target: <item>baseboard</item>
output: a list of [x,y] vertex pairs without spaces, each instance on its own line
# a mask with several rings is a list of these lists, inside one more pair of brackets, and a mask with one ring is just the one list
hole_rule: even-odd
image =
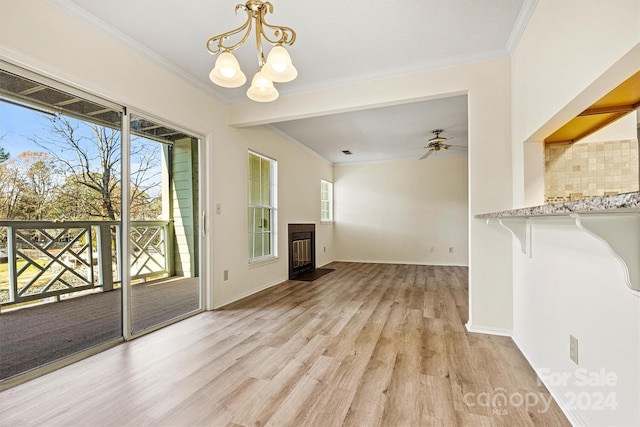
[[213,309],[219,309],[225,306],[233,303],[253,295],[257,293],[265,290],[280,284],[288,280],[283,278],[271,283],[265,285],[257,289],[249,291],[239,296],[232,299],[216,305],[214,303]]
[[333,262],[357,263],[380,264],[387,264],[410,265],[442,266],[461,267],[468,267],[468,264],[437,262],[406,261],[400,260],[395,261],[383,260],[337,260]]
[[[280,284],[288,280],[289,279],[283,278],[274,282],[267,284],[262,287],[255,290],[252,290],[245,293],[228,301],[215,305],[213,305],[213,310],[219,309],[225,306],[233,303],[253,295],[257,293],[265,290]],[[316,266],[316,268],[320,268],[325,266],[336,261],[331,261],[324,264]]]
[[485,334],[503,336],[512,337],[513,332],[511,329],[499,328],[480,326],[474,326],[469,322],[465,324],[465,326],[468,332]]
[[549,377],[540,372],[541,369],[534,358],[521,346],[515,334],[513,334],[512,339],[529,364],[534,370],[536,373],[538,380],[542,382],[558,405],[571,424],[574,426],[586,426],[587,424],[575,411],[568,409],[568,403],[564,394],[556,387],[553,384],[549,384],[545,379]]

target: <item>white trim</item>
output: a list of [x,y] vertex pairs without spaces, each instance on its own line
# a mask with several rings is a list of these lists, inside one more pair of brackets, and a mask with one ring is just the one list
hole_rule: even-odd
[[337,166],[351,166],[368,165],[385,164],[403,162],[426,162],[431,162],[436,161],[440,159],[469,157],[468,153],[463,151],[457,152],[448,151],[442,155],[436,156],[431,156],[425,159],[420,160],[415,157],[411,157],[395,158],[383,160],[374,160],[354,161],[336,162],[332,165]]
[[507,41],[506,48],[508,53],[512,55],[515,50],[538,3],[538,0],[525,0],[521,8],[510,35]]
[[465,326],[468,332],[475,333],[479,333],[484,334],[501,336],[512,337],[513,331],[509,329],[502,328],[486,327],[483,326],[477,327],[471,324],[470,321],[465,324]]
[[519,350],[536,373],[538,380],[542,382],[558,405],[571,424],[574,426],[586,426],[587,424],[575,410],[567,409],[567,403],[564,394],[556,387],[552,384],[545,382],[545,378],[549,377],[546,375],[541,375],[541,370],[533,357],[525,351],[514,334],[511,338]]
[[341,260],[336,260],[332,262],[358,263],[388,264],[409,265],[438,266],[465,267],[469,268],[468,264],[451,263],[443,262],[426,262],[422,261],[390,260],[352,260],[345,259]]
[[[0,68],[9,73],[14,74],[25,80],[29,80],[82,99],[114,110],[121,113],[124,108],[123,103],[119,103],[91,92],[73,84],[65,81],[47,73],[34,70],[20,61],[13,61],[5,56],[0,47]],[[56,108],[52,104],[52,109]],[[87,121],[84,117],[82,120]]]
[[[119,261],[122,296],[121,304],[122,316],[122,333],[125,340],[129,340],[134,339],[132,325],[132,310],[131,267],[130,262],[122,262],[122,260],[131,260],[131,240],[130,197],[130,185],[121,185],[121,216],[120,227],[121,257]],[[122,118],[120,147],[121,151],[121,168],[120,175],[121,183],[131,183],[131,171],[130,150],[131,144],[130,119],[132,112],[125,108]]]
[[[393,67],[348,77],[341,77],[310,84],[284,87],[280,90],[282,96],[303,93],[310,91],[326,89],[330,87],[359,83],[441,68],[451,67],[509,57],[511,53],[509,47],[518,41],[528,20],[537,0],[526,0],[521,10],[505,48],[473,53],[414,63],[400,67]],[[243,95],[226,96],[219,92],[199,78],[188,72],[159,54],[138,42],[87,11],[71,0],[50,0],[51,3],[73,16],[83,21],[88,25],[112,37],[129,48],[159,65],[173,74],[180,77],[209,94],[219,101],[225,104],[240,104],[248,101]],[[529,5],[533,2],[533,8]]]
[[[79,76],[71,75],[67,72],[56,67],[52,68],[50,63],[42,62],[39,58],[27,55],[4,46],[0,45],[0,68],[21,76],[69,93],[89,101],[118,109],[127,108],[145,112],[150,110],[144,107],[139,107],[135,99],[126,99],[116,98],[94,89],[95,84],[89,84]],[[193,126],[186,133],[200,135],[208,134],[203,128],[196,131],[197,126]],[[166,119],[156,119],[161,120],[179,130],[184,130],[184,128]],[[156,116],[150,113],[144,113],[152,119]]]
[[[334,185],[332,181],[326,180],[321,178],[320,195],[321,206],[320,213],[321,219],[320,223],[334,223],[334,192],[333,187]],[[328,219],[324,219],[324,212],[323,203],[328,203]],[[323,199],[323,195],[325,183],[327,188],[327,199]]]
[[272,131],[280,136],[285,139],[297,145],[301,149],[316,157],[317,158],[326,162],[330,165],[334,164],[333,162],[300,142],[296,139],[283,132],[272,124],[263,124],[262,126]]
[[[213,307],[214,310],[219,309],[225,306],[251,296],[255,294],[270,288],[284,283],[289,280],[285,278],[277,279],[276,281],[254,290],[252,290],[242,294],[241,295],[230,300],[219,304],[214,304]],[[326,263],[315,267],[320,268],[337,261],[330,261]]]
[[209,278],[214,278],[218,270],[214,264],[214,246],[212,237],[214,226],[217,222],[215,206],[217,199],[217,192],[213,185],[208,184],[213,182],[213,168],[206,166],[214,164],[214,150],[212,149],[215,139],[214,135],[211,131],[199,142],[201,161],[202,163],[198,166],[203,166],[199,172],[202,180],[200,189],[201,203],[200,207],[204,214],[202,230],[203,235],[201,239],[203,251],[201,252],[200,259],[203,275],[200,279],[204,281],[204,288],[206,293],[204,310],[213,310],[214,304],[215,285],[214,280],[209,280]]
[[[258,257],[253,257],[249,256],[247,259],[249,265],[254,265],[264,263],[269,263],[279,258],[278,246],[279,244],[278,213],[278,162],[277,160],[259,153],[249,148],[248,155],[252,155],[269,162],[269,171],[270,205],[251,205],[249,198],[249,192],[247,192],[247,207],[250,209],[269,209],[271,230],[270,233],[270,253],[266,255],[262,255]],[[250,184],[250,170],[247,168],[246,181]],[[247,234],[257,234],[247,228]],[[262,184],[262,174],[260,171],[260,184]],[[248,246],[247,249],[253,251],[253,249]]]
[[215,310],[243,299],[270,288],[283,283],[287,281],[286,277],[281,279],[277,279],[277,281],[268,284],[256,289],[248,291],[244,293],[239,296],[227,301],[223,302],[219,304],[214,304],[213,309]]
[[250,269],[266,265],[275,263],[279,261],[279,256],[269,255],[270,256],[265,256],[257,258],[249,259],[248,260],[248,266]]
[[[511,57],[506,48],[455,56],[409,64],[407,66],[391,68],[364,74],[359,74],[349,77],[345,77],[323,80],[321,82],[304,85],[279,87],[280,95],[283,96],[304,94],[306,92],[325,90],[331,88],[356,84],[362,84],[366,82],[404,76],[407,77],[413,74],[437,69],[461,66]],[[231,103],[236,104],[245,103],[247,99],[234,98]]]
[[93,28],[104,33],[113,38],[138,54],[154,62],[166,70],[190,83],[199,89],[211,95],[220,102],[227,104],[231,104],[231,99],[214,90],[214,88],[204,83],[197,77],[191,74],[129,36],[119,31],[107,23],[84,9],[77,4],[69,0],[50,0],[50,2],[72,16],[80,19]]

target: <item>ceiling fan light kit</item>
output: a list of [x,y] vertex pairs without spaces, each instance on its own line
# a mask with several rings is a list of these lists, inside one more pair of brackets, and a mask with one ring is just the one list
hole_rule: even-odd
[[440,137],[440,133],[444,132],[443,131],[443,129],[436,129],[431,132],[436,135],[435,136],[434,138],[429,139],[428,143],[430,144],[444,143],[447,139],[448,138]]
[[[219,55],[209,76],[212,82],[222,87],[231,88],[242,86],[246,81],[246,77],[240,68],[238,61],[231,52],[241,46],[248,38],[255,25],[255,36],[259,70],[253,77],[251,86],[247,91],[247,96],[252,100],[258,102],[269,102],[278,98],[279,94],[272,82],[282,83],[291,81],[297,77],[297,70],[293,65],[289,54],[283,45],[291,45],[295,42],[296,34],[294,30],[288,27],[271,25],[265,22],[265,15],[274,11],[271,3],[258,0],[249,0],[244,4],[237,4],[234,11],[242,10],[247,13],[247,19],[239,28],[214,36],[207,40],[206,46],[210,53]],[[263,51],[263,40],[274,46],[266,58]],[[237,34],[242,34],[240,40],[234,44],[230,38]]]
[[433,153],[442,150],[447,150],[451,147],[457,147],[465,149],[467,148],[463,146],[454,146],[450,144],[446,144],[446,141],[448,141],[448,138],[439,136],[441,135],[439,134],[445,131],[442,129],[436,129],[431,132],[436,136],[428,140],[427,145],[423,148],[427,148],[428,150],[425,154],[420,157],[419,160],[422,160],[428,157]]

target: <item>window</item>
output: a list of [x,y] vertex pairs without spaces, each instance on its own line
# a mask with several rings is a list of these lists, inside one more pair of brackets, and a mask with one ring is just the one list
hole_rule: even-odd
[[275,239],[276,205],[277,162],[273,160],[250,151],[248,157],[248,233],[249,261],[252,262],[277,256]]
[[330,182],[321,179],[321,222],[333,222],[333,184]]

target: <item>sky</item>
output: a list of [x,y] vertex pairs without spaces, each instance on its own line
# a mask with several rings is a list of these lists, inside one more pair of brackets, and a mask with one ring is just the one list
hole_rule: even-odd
[[[46,150],[31,140],[37,138],[44,142],[48,139],[53,139],[51,133],[48,114],[40,112],[24,107],[14,105],[0,100],[0,137],[2,137],[0,144],[10,155],[10,159],[16,158],[23,152],[29,151],[34,152],[46,152]],[[132,146],[137,141],[145,141],[155,147],[158,163],[154,170],[150,170],[148,175],[153,176],[153,180],[146,183],[148,184],[154,183],[158,188],[161,184],[159,143],[143,138],[137,137],[132,142]],[[92,138],[92,133],[83,126],[78,126],[78,132]],[[139,167],[141,160],[131,157],[132,171]],[[62,157],[74,157],[74,150],[68,150],[68,156],[62,151],[55,153]],[[87,153],[96,152],[92,144],[87,144]],[[79,120],[68,118],[73,122],[83,123]],[[99,170],[99,166],[95,165],[95,170]]]
[[0,145],[14,158],[22,152],[27,151],[43,151],[42,148],[33,143],[29,138],[43,131],[45,127],[46,120],[47,115],[25,108],[21,108],[5,102],[0,102],[0,136],[3,136]]

